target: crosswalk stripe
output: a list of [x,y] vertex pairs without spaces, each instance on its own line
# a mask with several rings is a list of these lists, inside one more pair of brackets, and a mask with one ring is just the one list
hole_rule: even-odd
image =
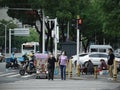
[[28,75],[21,76],[21,78],[31,77],[35,75],[36,74],[30,74],[32,75],[26,74]]
[[0,77],[7,77],[12,78],[16,77],[21,78],[29,78],[34,76],[36,74],[32,73],[34,74],[27,74],[26,72],[24,76],[22,76],[17,72],[0,72]]
[[0,72],[0,75],[4,73],[5,72]]
[[20,76],[20,74],[17,74],[8,76],[6,77],[15,77]]
[[15,72],[11,72],[13,73],[9,73],[1,74],[0,77],[5,76],[13,75],[14,74],[18,74]]

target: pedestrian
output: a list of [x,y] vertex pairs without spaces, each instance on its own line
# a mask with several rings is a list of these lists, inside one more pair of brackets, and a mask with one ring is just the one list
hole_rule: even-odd
[[107,65],[104,59],[101,59],[100,62],[101,62],[100,66],[100,70],[107,70]]
[[89,60],[87,66],[87,73],[92,74],[94,73],[94,66],[91,60]]
[[53,80],[54,78],[54,74],[55,64],[56,60],[52,53],[49,55],[48,62],[48,80],[51,80],[49,79]]
[[108,54],[108,63],[107,61],[108,67],[110,78],[113,78],[113,64],[115,57],[114,53],[113,55],[113,50],[111,48],[107,51],[109,51]]
[[61,80],[66,80],[66,66],[68,62],[68,58],[66,54],[66,51],[64,51],[63,51],[61,56],[60,54],[59,61],[60,68],[61,74]]

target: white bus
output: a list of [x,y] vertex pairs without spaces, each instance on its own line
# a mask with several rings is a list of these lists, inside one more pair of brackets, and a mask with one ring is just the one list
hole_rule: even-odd
[[35,53],[39,51],[39,43],[37,42],[25,42],[27,43],[23,43],[21,46],[21,50],[22,54],[23,54],[27,53],[28,54],[32,51]]

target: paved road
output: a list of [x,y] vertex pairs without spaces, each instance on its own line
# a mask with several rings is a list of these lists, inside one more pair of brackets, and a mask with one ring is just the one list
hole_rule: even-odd
[[3,70],[4,63],[0,63],[0,68],[3,68],[1,69],[0,70],[0,90],[120,90],[120,83],[119,81],[115,82],[116,81],[107,80],[107,76],[98,76],[98,79],[94,79],[94,76],[92,75],[82,75],[79,77],[74,76],[74,77],[70,79],[69,77],[68,79],[64,81],[59,79],[59,76],[55,76],[55,77],[54,81],[49,81],[46,79],[36,79],[34,78],[35,74],[30,75],[26,74],[25,76],[20,76],[18,72],[18,70],[13,70],[11,69],[7,71],[6,72],[4,68]]
[[46,79],[31,79],[27,80],[16,80],[6,83],[4,83],[0,84],[0,90],[120,90],[120,89],[116,89],[119,87],[120,83],[111,83],[99,81],[93,80],[70,80],[70,79],[65,81],[58,79],[53,80],[55,81],[49,81]]

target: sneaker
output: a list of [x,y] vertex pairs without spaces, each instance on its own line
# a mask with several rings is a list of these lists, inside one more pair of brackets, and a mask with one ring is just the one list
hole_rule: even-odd
[[108,78],[108,80],[113,80],[113,78]]

